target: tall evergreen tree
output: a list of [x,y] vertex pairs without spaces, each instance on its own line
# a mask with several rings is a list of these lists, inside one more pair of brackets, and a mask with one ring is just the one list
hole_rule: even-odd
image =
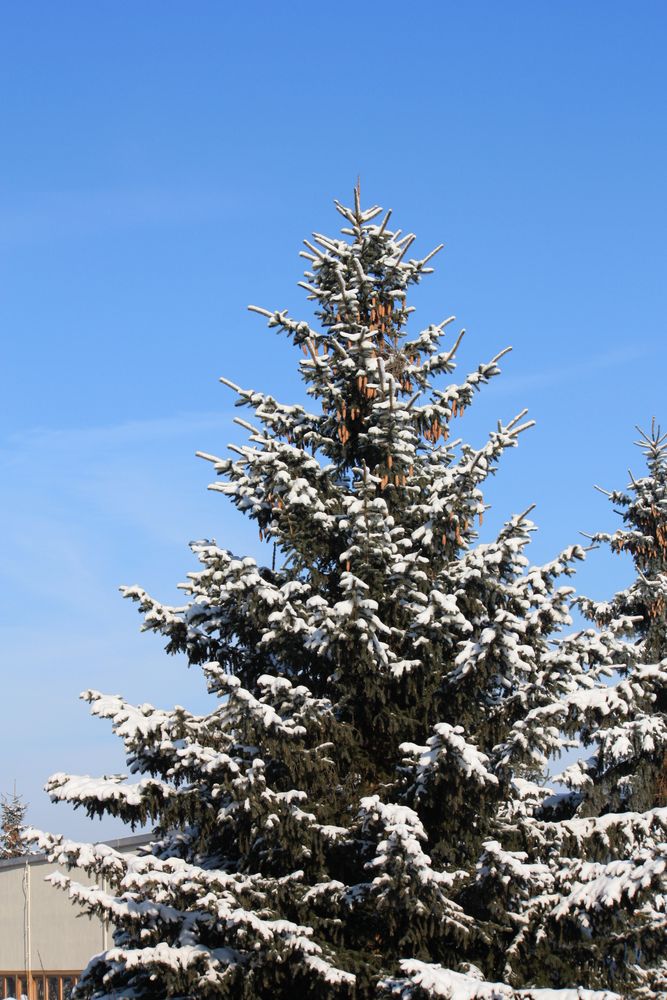
[[[558,587],[558,577],[570,574],[583,551],[575,546],[544,567],[529,567],[525,552],[533,527],[525,514],[510,518],[494,540],[480,543],[476,527],[486,509],[480,486],[527,426],[523,413],[496,428],[478,449],[450,435],[478,391],[499,373],[500,353],[459,382],[437,383],[453,371],[462,334],[442,349],[449,320],[409,333],[407,291],[431,270],[431,257],[409,258],[413,237],[392,230],[378,207],[362,211],[357,190],[353,209],[336,204],[345,222],[341,239],[316,234],[304,253],[311,266],[302,285],[315,305],[316,325],[252,306],[305,354],[299,366],[313,406],[286,405],[261,392],[225,381],[254,420],[237,420],[251,435],[234,459],[205,455],[220,476],[214,487],[254,521],[274,553],[267,566],[235,555],[210,540],[191,545],[202,567],[188,575],[183,606],[165,606],[136,586],[124,589],[144,615],[144,628],[165,635],[169,652],[182,652],[202,669],[216,703],[206,715],[140,706],[90,690],[83,696],[124,742],[129,768],[139,779],[53,776],[47,785],[53,799],[155,828],[150,853],[134,860],[101,845],[80,845],[47,834],[37,837],[53,858],[106,878],[109,891],[80,886],[64,875],[55,878],[89,911],[110,919],[116,928],[113,948],[91,960],[79,988],[80,997],[184,997],[258,1000],[393,997],[551,997],[552,969],[523,968],[506,953],[517,932],[501,908],[507,872],[492,892],[489,856],[516,837],[549,793],[540,781],[548,760],[568,739],[544,715],[579,691],[580,676],[608,659],[613,639],[590,634],[554,646],[551,638],[569,622],[570,587]],[[568,970],[566,996],[583,997],[576,968]]]
[[20,857],[28,851],[22,837],[27,805],[16,792],[15,786],[12,795],[3,795],[0,799],[0,859]]

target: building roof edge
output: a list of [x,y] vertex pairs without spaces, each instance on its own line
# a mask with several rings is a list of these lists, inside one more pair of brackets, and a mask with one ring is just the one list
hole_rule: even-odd
[[[48,858],[46,854],[42,853],[27,854],[12,858],[0,859],[0,871],[16,868],[20,868],[31,865],[48,862]],[[151,842],[152,834],[147,833],[127,837],[111,839],[95,842],[102,843],[116,850],[122,850],[125,848],[140,847]]]

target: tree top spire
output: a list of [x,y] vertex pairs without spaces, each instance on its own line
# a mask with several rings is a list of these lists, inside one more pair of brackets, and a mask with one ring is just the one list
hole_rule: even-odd
[[643,451],[649,465],[665,463],[667,454],[667,432],[662,433],[660,425],[656,424],[656,420],[653,416],[651,423],[651,432],[647,434],[640,426],[636,426],[636,429],[640,435],[640,439],[634,443]]

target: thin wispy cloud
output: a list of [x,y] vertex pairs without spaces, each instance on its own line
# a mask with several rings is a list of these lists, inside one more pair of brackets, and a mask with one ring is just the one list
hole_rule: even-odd
[[185,436],[194,431],[220,430],[229,433],[233,414],[232,410],[221,410],[214,412],[186,413],[146,419],[131,419],[112,424],[69,427],[33,427],[13,433],[0,440],[0,460],[24,455],[30,451],[43,451],[47,455],[53,447],[65,451],[82,447],[135,446],[140,442],[145,443],[155,440]]
[[650,345],[642,344],[625,348],[616,348],[600,355],[585,357],[572,364],[557,366],[543,365],[541,369],[531,373],[513,374],[503,372],[502,378],[493,382],[496,393],[514,393],[518,390],[568,385],[573,382],[588,380],[598,371],[616,368],[643,360],[651,354]]
[[[254,542],[254,534],[233,508],[205,490],[214,477],[210,465],[195,458],[195,449],[218,444],[222,453],[230,434],[230,413],[195,413],[161,419],[125,421],[112,426],[59,429],[39,428],[10,436],[0,446],[0,511],[6,531],[0,570],[0,584],[5,595],[1,617],[8,621],[11,614],[21,614],[28,594],[44,603],[43,618],[57,618],[64,608],[99,619],[119,584],[133,582],[135,573],[149,573],[148,585],[163,573],[155,568],[163,565],[168,553],[181,557],[179,574],[191,568],[186,542],[196,537],[226,534],[229,545],[239,536]],[[170,591],[182,577],[168,581]]]
[[[182,599],[174,587],[196,563],[187,549],[188,538],[219,533],[221,541],[247,552],[252,531],[242,543],[235,509],[205,491],[213,470],[195,458],[194,450],[215,440],[223,445],[231,435],[231,412],[200,412],[147,420],[129,420],[98,427],[36,428],[9,436],[0,444],[0,512],[5,530],[0,568],[0,648],[6,724],[0,736],[0,753],[5,773],[16,779],[31,804],[31,821],[84,833],[88,821],[61,808],[55,816],[40,788],[51,771],[59,769],[120,770],[123,758],[100,724],[90,723],[77,695],[85,686],[122,693],[139,702],[149,699],[191,703],[203,697],[204,685],[197,672],[184,670],[182,661],[164,657],[161,639],[140,634],[136,610],[118,595],[119,583],[141,583],[166,600]],[[30,737],[30,754],[20,750],[25,723],[23,706],[36,690],[45,694],[30,715],[39,737]],[[82,744],[91,743],[81,764]]]
[[30,245],[47,242],[51,244],[60,240],[109,232],[188,225],[224,218],[234,206],[231,199],[215,191],[170,190],[156,188],[130,189],[37,191],[12,198],[11,202],[0,200],[0,246]]

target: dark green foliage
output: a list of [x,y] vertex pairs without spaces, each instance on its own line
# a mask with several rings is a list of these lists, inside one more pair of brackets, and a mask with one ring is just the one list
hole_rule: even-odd
[[[85,908],[113,919],[115,947],[89,964],[79,991],[82,998],[119,996],[285,1000],[441,996],[463,982],[470,997],[529,995],[485,980],[503,977],[517,986],[577,985],[590,974],[568,951],[569,918],[554,915],[559,893],[572,893],[573,868],[561,871],[561,826],[536,819],[551,791],[543,786],[548,759],[562,750],[575,727],[576,697],[618,648],[613,637],[589,634],[554,643],[557,632],[569,623],[570,587],[557,587],[583,553],[575,546],[546,566],[529,568],[525,553],[533,527],[525,514],[510,519],[495,539],[481,543],[476,530],[486,509],[480,487],[524,428],[523,413],[494,430],[480,448],[452,439],[458,421],[480,388],[499,373],[499,354],[458,383],[439,385],[439,377],[451,374],[460,337],[442,348],[448,322],[409,332],[408,289],[430,271],[429,258],[406,258],[412,239],[375,222],[379,208],[362,211],[356,192],[354,210],[337,206],[346,221],[342,240],[316,235],[305,256],[313,263],[304,286],[315,305],[317,328],[280,312],[255,309],[305,353],[300,367],[313,408],[283,405],[263,393],[234,386],[238,404],[252,411],[248,443],[231,458],[208,456],[219,478],[214,486],[257,524],[261,539],[269,541],[271,569],[202,540],[192,546],[202,568],[188,576],[183,607],[167,607],[135,587],[124,592],[140,606],[145,628],[164,635],[168,649],[201,666],[215,705],[206,716],[129,705],[120,698],[86,692],[94,714],[111,720],[138,781],[54,776],[48,785],[53,798],[155,827],[152,854],[132,861],[106,849],[41,838],[53,855],[108,879],[107,895],[69,886]],[[539,923],[550,928],[553,958],[543,963]]]

